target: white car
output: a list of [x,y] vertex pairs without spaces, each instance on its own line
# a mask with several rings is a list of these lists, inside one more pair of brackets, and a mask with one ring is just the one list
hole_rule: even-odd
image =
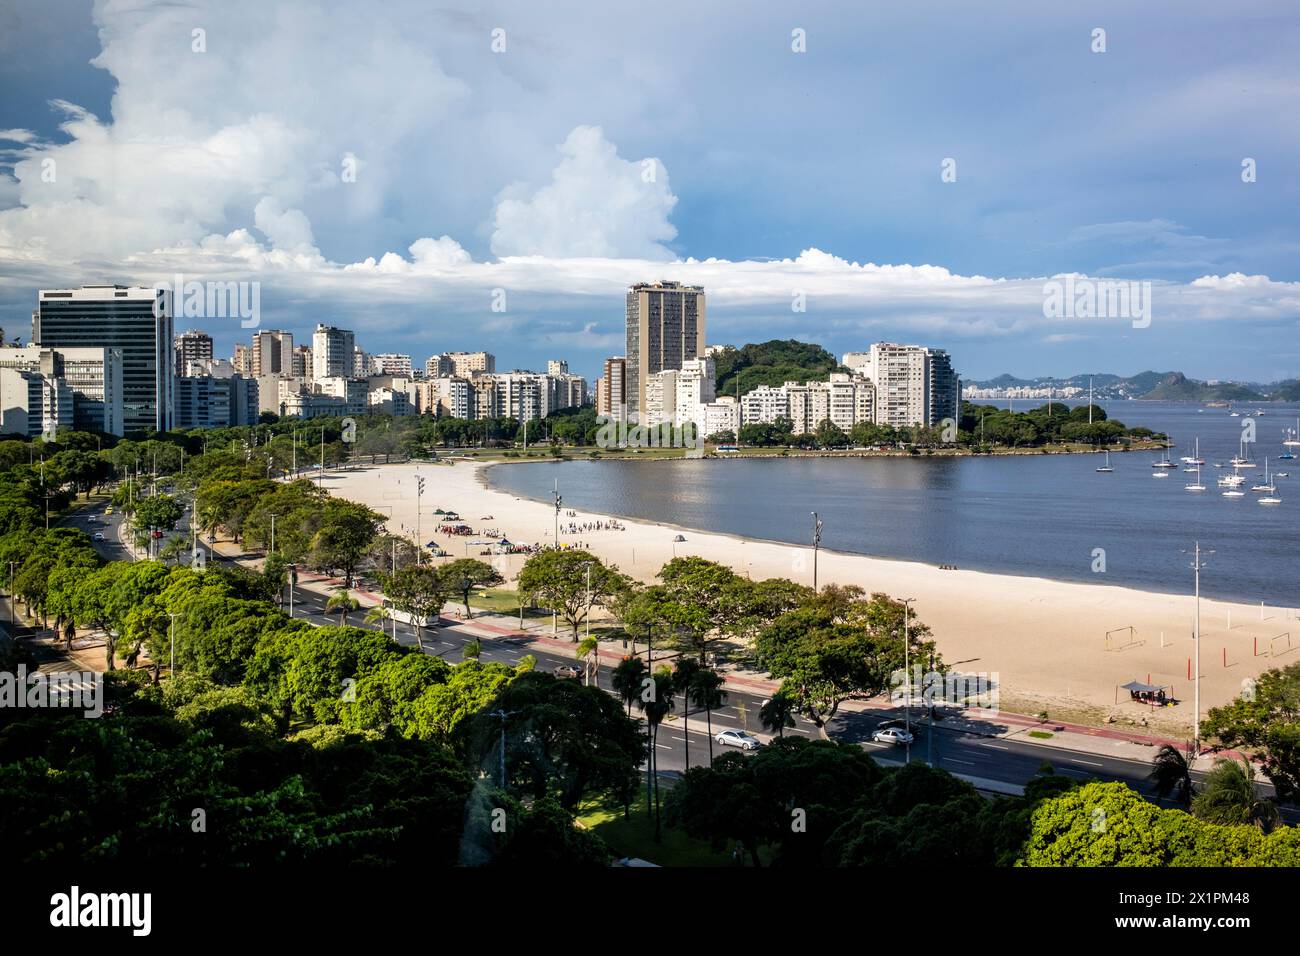
[[93,541],[105,541],[105,535],[101,532],[96,532],[93,536]]
[[731,745],[740,747],[743,751],[751,751],[759,748],[763,745],[757,738],[743,731],[737,730],[725,730],[715,735],[715,741],[720,745]]
[[898,727],[889,727],[873,732],[871,739],[876,742],[898,745],[911,744],[914,740],[914,735],[906,730]]

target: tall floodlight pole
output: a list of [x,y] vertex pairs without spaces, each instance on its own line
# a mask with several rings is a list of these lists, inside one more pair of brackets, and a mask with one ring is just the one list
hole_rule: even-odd
[[325,429],[322,425],[321,437],[319,475],[318,486],[323,488],[323,476],[325,464]]
[[562,504],[562,497],[558,491],[558,479],[555,479],[553,494],[555,514],[555,536],[554,545],[557,552],[560,546],[559,537],[559,523]]
[[271,519],[271,530],[270,551],[275,553],[275,522],[277,515],[273,513],[270,515]]
[[1195,615],[1194,620],[1194,698],[1192,759],[1199,756],[1200,733],[1199,729],[1201,668],[1200,667],[1200,639],[1201,635],[1200,618],[1200,599],[1199,576],[1205,565],[1203,558],[1214,552],[1200,550],[1198,540],[1194,547],[1192,568],[1194,572]]
[[417,564],[421,564],[422,560],[423,546],[420,540],[421,536],[420,527],[421,498],[425,485],[425,478],[417,475],[416,479],[417,497],[416,532],[417,560]]
[[812,539],[813,547],[813,569],[812,578],[814,593],[818,590],[817,576],[818,564],[818,553],[823,523],[819,517],[817,512],[813,511],[811,515],[813,519],[813,535]]

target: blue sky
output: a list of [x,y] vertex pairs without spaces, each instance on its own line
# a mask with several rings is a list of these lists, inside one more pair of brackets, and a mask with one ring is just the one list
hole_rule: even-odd
[[[1297,375],[1300,65],[1300,20],[1289,3],[1094,3],[1053,11],[1031,2],[828,5],[808,12],[739,1],[638,3],[390,3],[378,11],[357,4],[69,2],[16,0],[0,19],[0,313],[7,335],[26,338],[37,287],[84,281],[152,282],[173,277],[260,282],[263,325],[306,333],[317,320],[349,325],[372,352],[490,348],[504,367],[536,367],[556,356],[589,373],[621,347],[623,286],[647,278],[698,280],[710,291],[710,340],[737,344],[779,336],[816,341],[838,353],[887,338],[949,347],[966,377],[1179,368],[1193,375],[1267,380]],[[1152,282],[1152,323],[1139,329],[1123,317],[1059,320],[1043,316],[1043,281],[1059,273]],[[215,318],[205,322],[224,353],[246,331]],[[1241,181],[1245,158],[1255,160],[1256,182]],[[955,160],[956,181],[941,180],[944,160]],[[495,290],[506,292],[506,311],[492,311]],[[806,36],[806,53],[792,50],[794,30]]]

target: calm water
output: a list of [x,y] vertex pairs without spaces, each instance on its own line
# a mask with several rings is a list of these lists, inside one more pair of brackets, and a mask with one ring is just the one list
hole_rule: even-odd
[[[1199,436],[1204,493],[1186,492],[1196,474],[1171,469],[1168,479],[1152,479],[1154,453],[1111,454],[1112,474],[1096,474],[1102,455],[948,458],[712,460],[653,462],[585,461],[498,467],[488,471],[491,486],[516,495],[546,500],[557,477],[566,503],[574,508],[805,545],[810,541],[810,511],[818,510],[824,522],[824,548],[973,569],[1185,593],[1191,589],[1190,557],[1183,553],[1196,540],[1214,551],[1202,576],[1202,591],[1213,597],[1296,606],[1300,597],[1300,460],[1278,461],[1285,429],[1295,428],[1300,406],[1267,404],[1256,418],[1257,441],[1251,452],[1261,467],[1246,471],[1246,498],[1223,499],[1215,480],[1232,469],[1212,467],[1236,455],[1242,422],[1256,407],[1234,406],[1243,417],[1231,418],[1227,410],[1180,403],[1114,402],[1106,405],[1110,417],[1168,433],[1177,445],[1169,457],[1189,456]],[[1273,469],[1291,473],[1275,481],[1282,504],[1263,507],[1249,487],[1262,479],[1265,454]],[[1091,572],[1094,548],[1106,549],[1106,574]],[[1016,402],[1017,410],[1036,403]]]

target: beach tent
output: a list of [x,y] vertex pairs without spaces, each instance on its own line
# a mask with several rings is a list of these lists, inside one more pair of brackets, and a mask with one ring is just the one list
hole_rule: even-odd
[[1164,688],[1158,685],[1153,685],[1137,681],[1132,681],[1127,684],[1121,686],[1121,690],[1127,690],[1134,693],[1156,694]]

